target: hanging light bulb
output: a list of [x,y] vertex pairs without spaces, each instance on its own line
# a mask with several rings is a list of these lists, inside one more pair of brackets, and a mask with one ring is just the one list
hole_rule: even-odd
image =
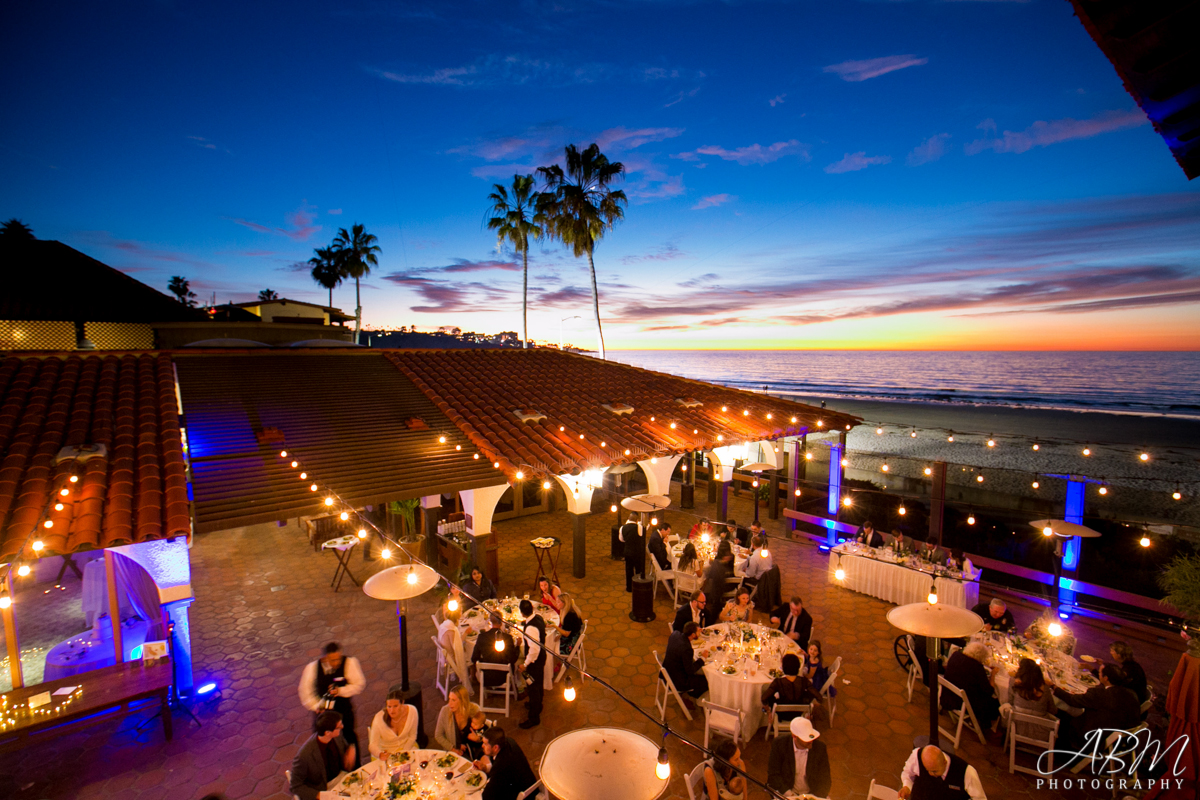
[[573,685],[571,676],[567,676],[564,689],[564,699],[568,702],[573,702],[576,698],[576,690]]
[[848,465],[848,459],[846,458],[842,458],[840,462],[841,466],[843,467],[847,467]]
[[418,576],[415,571],[410,569],[406,575],[406,579],[407,583],[411,585],[415,585],[419,580]]
[[723,412],[727,412],[727,406],[723,405],[721,408],[722,413]]
[[61,503],[56,503],[54,507],[56,511],[61,511],[64,509],[64,505]]
[[773,418],[773,414],[771,413],[767,413],[765,417],[769,420]]
[[1035,442],[1032,446],[1032,450],[1036,451],[1040,450],[1040,446],[1039,444]]
[[69,482],[72,483],[77,483],[79,480],[79,476],[75,474],[72,474],[69,478]]
[[26,564],[21,564],[17,569],[17,575],[20,577],[26,577],[31,574],[31,569],[30,565]]
[[36,552],[41,552],[44,548],[44,543],[40,540],[35,540],[32,544],[32,549]]
[[790,422],[792,423],[796,423],[797,421],[797,417],[794,416],[790,418]]
[[906,507],[902,505],[898,507],[898,514],[902,516],[907,514],[906,513]]
[[493,463],[493,467],[497,469],[501,468],[500,467],[500,463],[497,461]]
[[629,449],[625,449],[624,451],[624,455],[627,456],[631,455],[631,451]]
[[881,471],[885,472],[889,472],[890,468],[888,464],[885,462],[881,467]]
[[822,427],[825,425],[824,424],[823,420],[818,420],[817,423],[818,427]]
[[548,490],[552,487],[551,486],[550,482],[548,480],[543,482],[542,487],[544,490]]
[[301,472],[300,475],[300,479],[303,480],[307,479],[307,473],[305,472]]
[[360,528],[357,534],[359,539],[365,539],[367,535],[367,532],[365,528]]
[[949,442],[954,442],[954,434],[949,434],[947,440]]
[[1041,487],[1039,481],[1034,480],[1031,485],[1033,489],[1037,489]]
[[452,613],[458,611],[459,605],[458,600],[451,596],[447,603],[447,610]]
[[930,605],[936,605],[938,602],[938,597],[936,588],[936,584],[932,584],[928,595],[927,600]]
[[1054,532],[1052,526],[1045,526],[1042,530],[1042,534],[1047,537],[1053,536]]
[[610,510],[612,513],[616,513],[618,511],[618,507],[616,504],[612,504],[614,505],[611,505]]
[[657,517],[651,517],[650,522],[651,526],[656,526],[658,525],[658,521]]
[[923,471],[925,476],[931,476],[932,474],[932,470],[930,467],[926,467]]
[[1090,456],[1091,452],[1090,448],[1085,447],[1082,452],[1082,455],[1086,456]]
[[842,503],[843,507],[850,507],[852,504],[852,498],[848,495],[843,498]]
[[995,440],[990,438],[987,441],[987,447],[992,448],[996,446]]
[[981,483],[984,482],[984,476],[979,474],[976,478],[977,482]]
[[462,448],[461,445],[456,445],[455,448],[456,451],[461,451]]
[[1063,631],[1061,624],[1056,621],[1048,624],[1047,630],[1050,635],[1054,637],[1058,637],[1062,635]]
[[876,432],[877,435],[882,435],[884,431],[882,427],[877,427]]
[[54,521],[47,519],[43,524],[46,529],[52,529],[54,526]]
[[760,550],[760,557],[765,559],[769,556],[769,552],[766,541],[764,540],[763,544]]
[[294,460],[290,463],[290,468],[297,468],[299,462]]
[[606,447],[606,441],[601,441],[599,446],[603,448]]
[[708,543],[710,539],[710,534],[706,532],[702,532],[700,538],[703,543]]
[[664,746],[659,750],[657,763],[655,769],[656,777],[661,780],[668,780],[670,776],[669,754]]
[[1176,491],[1172,493],[1172,498],[1177,501],[1182,499],[1182,494],[1180,491]]
[[914,428],[910,433],[910,438],[915,438],[917,437],[917,433]]
[[331,497],[326,497],[324,500],[324,505],[328,507],[333,505],[335,500]]
[[494,643],[494,649],[498,652],[503,652],[506,645],[505,641],[503,637],[497,637]]
[[446,438],[443,434],[441,437],[440,435],[438,441],[443,444],[446,443]]
[[722,434],[718,434],[717,436],[717,440],[719,441],[723,441],[723,437],[724,438]]
[[69,488],[64,488],[60,490],[59,494],[64,497],[69,496],[70,492]]
[[390,548],[386,547],[382,549],[380,554],[382,558],[386,560],[391,558],[391,553]]
[[758,480],[754,479],[753,481],[752,479],[752,488],[757,488],[759,484]]
[[1139,459],[1143,462],[1147,462],[1150,460],[1150,456],[1148,452],[1144,452],[1139,455]]
[[343,521],[348,521],[349,517],[349,513],[345,511],[343,511],[339,516],[340,520]]
[[669,428],[673,430],[676,429],[676,424],[675,422],[671,422],[669,425]]
[[1104,495],[1108,494],[1108,488],[1104,486],[1100,486],[1098,490],[1099,494]]
[[969,525],[973,525],[976,523],[976,519],[974,515],[970,514],[967,519],[967,524]]
[[1151,541],[1148,536],[1143,535],[1140,540],[1139,543],[1142,547],[1147,548],[1151,545]]
[[805,455],[805,459],[808,460],[812,460],[813,456],[811,452],[806,452]]
[[12,598],[6,593],[2,593],[4,594],[0,594],[0,609],[5,610],[9,609],[12,604]]
[[688,471],[688,467],[685,463],[681,466],[681,470],[682,472],[686,472]]
[[749,411],[744,409],[743,412],[743,416],[748,416],[750,412]]
[[280,453],[280,457],[283,458],[287,458],[288,454],[286,450],[282,450]]
[[318,489],[317,483],[316,485],[315,483],[310,485],[310,491],[315,493]]
[[515,474],[515,478],[518,480],[522,480],[524,478],[524,474],[523,471],[517,471]]
[[798,488],[794,490],[794,496],[799,497],[801,496],[801,489]]
[[846,577],[844,568],[840,564],[840,557],[839,559],[838,565],[835,570],[835,579],[839,581],[843,581]]
[[480,457],[481,456],[477,453],[473,454],[473,460],[478,460]]

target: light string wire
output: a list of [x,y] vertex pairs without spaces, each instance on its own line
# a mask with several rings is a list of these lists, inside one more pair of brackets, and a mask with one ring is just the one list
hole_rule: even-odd
[[[8,595],[7,588],[10,575],[20,562],[28,563],[31,559],[23,554],[28,550],[33,550],[33,560],[41,560],[46,547],[37,547],[43,535],[42,530],[51,530],[54,524],[50,513],[57,505],[62,504],[65,512],[68,498],[73,507],[82,480],[79,474],[77,458],[73,457],[57,463],[54,467],[61,468],[64,463],[68,465],[65,476],[51,482],[52,489],[47,502],[43,504],[36,521],[12,558],[0,566],[0,594],[8,596],[11,602],[15,602],[15,597]],[[67,490],[67,495],[62,494],[63,489]],[[16,587],[14,582],[13,591],[15,596]],[[52,523],[48,528],[46,522]]]
[[[521,629],[515,631],[528,645],[536,645],[549,656],[558,660],[563,668],[576,670],[582,678],[589,678],[607,689],[640,714],[664,731],[664,737],[671,735],[718,763],[728,767],[778,800],[786,800],[784,795],[716,755],[715,751],[709,749],[692,740],[662,720],[656,718],[606,680],[585,670],[569,661],[569,657],[553,651]],[[409,560],[434,571],[442,582],[482,607],[482,602],[417,556],[405,549],[401,543],[387,534],[353,506],[345,501],[333,488],[318,481],[312,480],[327,496],[335,499],[334,505],[339,505],[342,510],[352,514],[365,526],[369,526],[381,539],[397,547],[408,556]],[[279,452],[281,458],[290,458],[298,465],[292,468],[306,471],[299,459],[285,450]],[[502,620],[502,629],[512,635],[516,627]],[[535,680],[544,680],[544,676],[537,676]],[[311,480],[310,476],[303,480]]]

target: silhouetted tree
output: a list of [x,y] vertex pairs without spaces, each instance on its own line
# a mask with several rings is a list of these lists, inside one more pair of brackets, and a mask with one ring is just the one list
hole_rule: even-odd
[[490,212],[495,215],[487,220],[487,228],[497,232],[497,246],[500,250],[508,242],[523,259],[522,324],[521,332],[522,348],[528,348],[527,313],[528,266],[528,254],[529,238],[540,240],[544,235],[545,216],[537,211],[538,193],[534,191],[533,174],[523,176],[518,174],[513,176],[511,190],[500,184],[494,184],[494,191],[487,196],[492,205]]
[[369,274],[371,266],[378,266],[377,256],[380,250],[375,236],[366,232],[364,225],[355,223],[349,232],[344,228],[340,229],[331,246],[337,255],[337,261],[344,276],[355,279],[356,297],[356,305],[355,344],[359,343],[362,319],[360,288],[360,279]]
[[189,307],[194,307],[196,304],[196,294],[190,290],[190,286],[189,282],[185,277],[179,276],[172,276],[168,284],[168,290],[177,297],[180,302]]
[[0,234],[5,240],[14,241],[32,241],[36,238],[33,234],[32,228],[20,220],[12,217],[0,226]]
[[345,278],[333,247],[317,248],[313,251],[317,254],[307,262],[312,266],[311,275],[314,281],[328,290],[329,294],[329,307],[332,307],[332,290],[338,286]]
[[258,294],[258,300],[263,302],[280,299],[278,295],[275,291],[268,288],[261,290]]

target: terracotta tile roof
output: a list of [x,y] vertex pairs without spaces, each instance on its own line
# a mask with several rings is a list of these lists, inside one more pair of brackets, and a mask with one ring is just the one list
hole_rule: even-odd
[[[18,554],[59,488],[71,487],[62,511],[50,513],[54,528],[39,530],[37,537],[45,543],[43,554],[63,553],[190,534],[190,521],[185,470],[171,360],[163,354],[7,357],[0,361],[0,507],[0,559]],[[102,445],[105,453],[81,462],[58,459],[61,448]],[[73,470],[81,479],[75,485],[67,482]]]
[[173,353],[184,411],[192,472],[197,532],[203,532],[324,512],[321,492],[312,492],[279,453],[282,448],[299,458],[321,485],[327,485],[356,507],[502,483],[504,479],[486,458],[474,458],[477,450],[440,410],[377,350],[289,350]]
[[[542,475],[557,474],[738,443],[820,431],[843,430],[862,421],[856,417],[785,400],[555,350],[405,350],[383,352],[489,458],[498,462],[510,480],[518,469]],[[522,422],[516,412],[545,414],[545,418]],[[632,413],[613,413],[622,405],[633,406]]]

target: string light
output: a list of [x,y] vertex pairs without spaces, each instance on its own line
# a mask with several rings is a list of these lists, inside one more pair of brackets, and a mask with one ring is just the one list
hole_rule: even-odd
[[658,521],[657,517],[651,517],[650,522],[651,526],[656,526],[658,525]]
[[493,467],[497,469],[501,468],[500,467],[500,463],[497,461],[493,463]]
[[976,478],[977,482],[981,483],[984,482],[984,476],[979,474]]
[[808,460],[812,460],[813,456],[811,452],[806,452],[805,455],[805,459]]
[[1054,532],[1052,526],[1045,526],[1042,530],[1042,534],[1047,537],[1053,536]]
[[790,422],[792,423],[796,423],[798,420],[796,419],[798,418],[794,416],[790,418]]
[[1091,454],[1091,449],[1087,447],[1085,447],[1082,452],[1083,457],[1084,456],[1090,456]]
[[822,427],[825,425],[824,424],[823,420],[818,420],[817,423],[818,427]]
[[1173,492],[1172,497],[1174,500],[1178,501],[1182,499],[1182,494],[1180,491],[1177,491]]
[[69,496],[70,492],[69,488],[64,488],[60,490],[59,494],[64,497]]
[[1151,459],[1149,453],[1144,452],[1140,454],[1139,459],[1143,462],[1147,462]]
[[359,539],[365,539],[367,535],[367,532],[365,528],[360,528],[357,535]]
[[443,434],[441,437],[440,435],[438,441],[443,444],[446,443],[446,438]]
[[480,457],[481,456],[477,453],[476,453],[474,454],[473,455],[473,459],[478,460]]
[[839,553],[838,559],[835,570],[835,580],[842,581],[846,578],[846,574],[841,562],[841,556]]
[[947,439],[948,442],[954,442],[954,435],[950,434]]
[[41,552],[44,548],[44,543],[40,540],[35,540],[32,544],[32,549],[36,552]]
[[629,449],[625,449],[624,451],[624,455],[626,456],[630,456],[631,455],[631,451]]
[[702,532],[700,538],[703,543],[708,543],[710,539],[710,534],[706,532]]
[[525,477],[523,471],[517,471],[515,475],[516,480],[521,480]]
[[843,467],[847,467],[849,463],[847,458],[842,458],[840,462],[841,466]]
[[1041,487],[1039,481],[1034,480],[1031,485],[1033,489],[1037,489]]
[[932,474],[932,468],[928,467],[925,467],[923,473],[927,476],[931,476]]
[[317,484],[314,483],[309,486],[311,492],[315,492],[319,489],[318,488]]
[[748,416],[750,412],[749,411],[744,409],[742,413],[743,413],[743,416]]
[[56,503],[54,507],[56,511],[61,511],[64,509],[64,505],[61,503]]
[[417,573],[410,568],[406,576],[406,580],[408,584],[412,585],[416,585],[419,579]]
[[1040,444],[1036,442],[1032,445],[1032,450],[1036,451],[1040,450]]
[[280,457],[283,458],[287,458],[288,454],[286,450],[282,450],[280,453]]
[[681,470],[682,472],[686,472],[688,471],[688,467],[685,463],[681,466]]
[[571,677],[567,675],[564,688],[564,700],[568,702],[573,702],[576,698],[576,690],[573,685]]
[[307,478],[307,473],[305,472],[301,472],[300,475],[300,479],[302,480],[306,480]]
[[603,448],[606,447],[606,441],[601,441],[599,446]]
[[914,428],[910,433],[910,438],[915,438],[917,437],[917,433]]
[[672,422],[671,424],[670,422],[669,428],[673,430],[676,429],[676,423]]
[[10,596],[6,593],[0,594],[0,609],[6,610],[10,608],[12,604],[12,600]]
[[995,440],[991,438],[990,437],[987,441],[987,446],[990,448],[994,448],[996,445]]
[[[881,467],[881,471],[885,472],[889,472],[890,468],[888,464],[885,462]],[[845,460],[843,460],[843,466],[845,466]]]
[[47,519],[43,524],[46,529],[52,529],[54,526],[54,522],[51,520]]
[[618,511],[618,507],[616,504],[612,504],[614,505],[611,505],[610,510],[612,513],[616,513]]
[[727,412],[727,406],[722,405],[721,410],[723,412]]
[[801,496],[801,491],[798,487],[794,492],[794,496],[799,497]]
[[461,445],[456,445],[455,448],[456,451],[461,451],[462,448]]
[[382,559],[387,560],[391,558],[391,552],[390,548],[384,547],[380,553]]
[[1151,541],[1148,536],[1144,535],[1140,539],[1139,543],[1142,547],[1147,548],[1151,545]]
[[21,564],[17,569],[17,575],[20,577],[26,577],[31,574],[31,569],[30,565],[26,564]]
[[967,520],[967,524],[972,526],[976,524],[976,519],[973,514],[969,514]]
[[651,415],[650,420],[652,422],[656,421],[656,417]]
[[902,505],[898,507],[898,514],[902,516],[907,514],[906,513],[906,507]]
[[772,413],[768,413],[767,412],[766,417],[770,421],[773,417]]
[[879,426],[876,430],[876,434],[878,435],[882,435],[883,433],[883,428]]
[[333,505],[335,500],[331,497],[326,497],[324,501],[324,505],[328,507]]
[[670,766],[668,753],[665,746],[660,748],[655,769],[655,773],[657,778],[664,781],[668,780],[670,776]]
[[349,513],[345,511],[344,511],[339,515],[341,521],[347,521],[349,518]]
[[1063,631],[1061,624],[1055,621],[1048,624],[1047,629],[1048,633],[1053,637],[1058,637],[1062,635]]
[[497,637],[494,644],[494,649],[498,652],[503,652],[506,645],[505,640],[501,637]]
[[936,584],[931,584],[931,588],[927,597],[927,600],[930,605],[936,605],[938,602],[938,597],[936,588]]
[[1108,488],[1104,486],[1100,486],[1098,490],[1099,494],[1103,495],[1107,495],[1108,491]]
[[73,474],[69,477],[69,481],[72,483],[77,483],[79,479],[78,475]]
[[723,441],[723,435],[719,434],[718,433],[717,440],[719,441]]
[[549,480],[543,482],[542,487],[544,490],[549,490],[551,487],[550,481]]
[[843,507],[850,507],[852,504],[852,498],[848,495],[843,498],[842,503]]

